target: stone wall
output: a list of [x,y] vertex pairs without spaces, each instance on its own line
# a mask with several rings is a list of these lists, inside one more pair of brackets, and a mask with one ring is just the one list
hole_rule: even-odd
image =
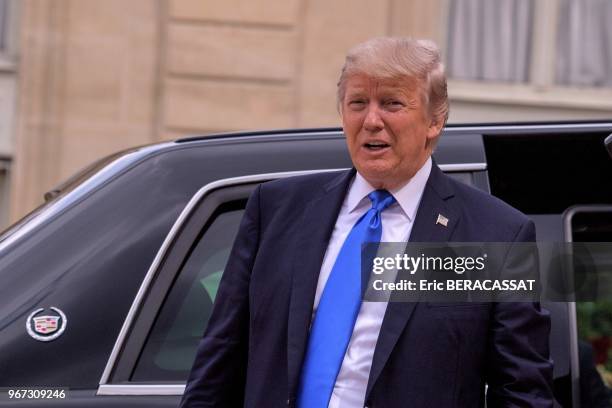
[[79,169],[101,157],[124,148],[189,135],[226,131],[340,125],[335,103],[336,82],[346,51],[353,45],[372,36],[396,34],[438,38],[444,35],[441,25],[445,0],[382,0],[373,2],[365,0],[103,0],[25,0],[21,3],[19,84],[11,199],[11,219],[16,219],[40,203],[44,193]]

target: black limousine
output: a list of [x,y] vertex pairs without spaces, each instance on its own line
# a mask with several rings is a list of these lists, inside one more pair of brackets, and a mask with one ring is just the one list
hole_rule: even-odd
[[[213,301],[248,195],[259,183],[283,177],[349,168],[351,164],[340,128],[238,133],[193,137],[130,149],[99,160],[45,195],[45,203],[5,231],[0,237],[0,406],[177,407]],[[495,195],[529,215],[536,222],[538,241],[612,241],[612,161],[603,142],[612,130],[612,122],[472,125],[447,125],[433,157],[444,172],[461,181]],[[556,302],[543,305],[552,313],[551,353],[554,360],[555,394],[562,407],[589,407],[606,398],[612,379],[612,306],[604,302]]]

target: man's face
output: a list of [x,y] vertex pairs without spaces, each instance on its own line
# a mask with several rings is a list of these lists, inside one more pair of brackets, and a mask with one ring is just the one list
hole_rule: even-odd
[[431,142],[439,133],[442,123],[435,122],[430,118],[415,81],[405,80],[379,80],[363,75],[355,75],[347,79],[345,95],[341,105],[342,122],[350,155],[356,168],[363,177],[376,188],[394,189],[408,182],[420,168],[431,154]]

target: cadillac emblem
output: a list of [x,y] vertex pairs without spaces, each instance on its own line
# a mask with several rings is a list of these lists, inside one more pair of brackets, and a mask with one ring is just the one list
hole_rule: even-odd
[[64,313],[59,309],[55,307],[51,307],[49,313],[41,314],[45,309],[43,308],[39,308],[29,315],[26,322],[26,330],[29,335],[36,340],[46,342],[54,340],[61,336],[66,327],[67,319]]

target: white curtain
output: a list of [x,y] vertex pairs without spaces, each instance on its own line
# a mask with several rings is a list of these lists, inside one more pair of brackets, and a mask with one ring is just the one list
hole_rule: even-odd
[[532,35],[534,0],[450,0],[447,58],[448,73],[451,78],[490,81],[525,82],[529,80],[529,70]]
[[556,82],[563,85],[594,86],[612,86],[612,0],[560,0],[560,14],[557,41],[557,55]]

